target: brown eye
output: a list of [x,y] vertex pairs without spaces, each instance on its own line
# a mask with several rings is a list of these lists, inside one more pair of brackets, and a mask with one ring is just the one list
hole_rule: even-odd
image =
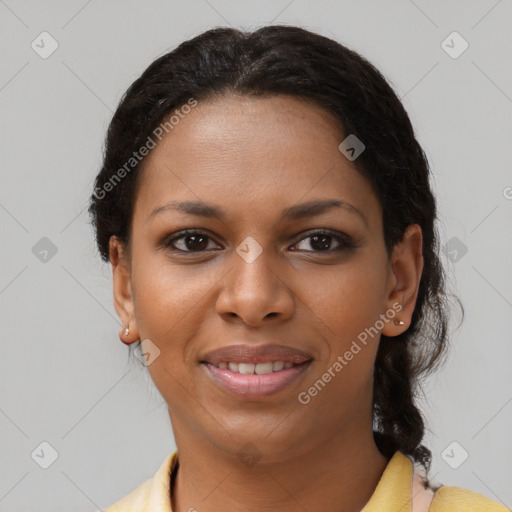
[[168,240],[164,245],[170,247],[174,250],[184,252],[205,252],[206,250],[215,249],[211,246],[212,238],[206,234],[199,231],[192,230],[188,230]]
[[[333,252],[345,249],[352,248],[353,244],[350,237],[342,233],[334,233],[329,231],[322,230],[318,231],[315,231],[304,238],[292,247],[296,247],[303,243],[303,248],[298,250],[304,250],[307,252]],[[338,245],[332,249],[333,242]],[[307,246],[311,247],[311,250],[307,249]],[[308,242],[304,241],[311,240]],[[291,249],[296,250],[298,249]]]

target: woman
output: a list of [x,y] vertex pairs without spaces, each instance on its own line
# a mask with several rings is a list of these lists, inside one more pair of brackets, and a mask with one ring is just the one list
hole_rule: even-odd
[[414,399],[418,378],[435,369],[444,356],[447,339],[447,303],[436,228],[436,203],[429,184],[429,166],[402,105],[381,74],[363,58],[334,41],[294,26],[267,26],[251,33],[222,28],[205,32],[156,60],[127,91],[109,126],[103,166],[96,180],[90,208],[101,257],[112,265],[115,307],[122,321],[120,340],[132,347],[137,341],[152,379],[168,405],[177,451],[166,458],[155,475],[107,511],[240,511],[267,510],[406,511],[507,510],[481,495],[455,487],[431,487],[427,477],[432,453],[423,445],[424,421]]

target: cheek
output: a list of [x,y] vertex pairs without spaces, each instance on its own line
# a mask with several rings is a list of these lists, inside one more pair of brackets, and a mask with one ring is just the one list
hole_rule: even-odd
[[[317,290],[318,310],[317,314],[325,328],[322,332],[329,348],[329,354],[320,363],[315,374],[316,379],[321,378],[326,371],[337,376],[332,381],[331,391],[337,390],[356,395],[362,390],[368,388],[370,382],[382,327],[381,322],[377,323],[385,309],[384,305],[386,276],[385,259],[376,257],[376,253],[369,251],[352,264],[340,268],[338,272],[333,273],[326,287]],[[324,378],[329,379],[328,375]]]
[[170,345],[174,346],[179,345],[179,338],[188,338],[190,329],[198,326],[197,318],[202,312],[214,282],[218,281],[218,276],[212,272],[194,265],[184,265],[171,264],[162,254],[145,256],[141,255],[136,261],[134,257],[134,292],[136,303],[135,311],[141,336],[152,337],[167,349]]
[[380,338],[379,332],[370,329],[375,323],[382,311],[380,307],[381,303],[376,297],[375,284],[366,272],[358,276],[355,272],[332,283],[326,302],[330,303],[320,313],[323,325],[328,326],[323,330],[327,351],[315,367],[308,384],[309,388],[304,390],[310,396],[314,398],[317,407],[328,407],[333,418],[339,421],[356,413],[361,405],[369,403],[373,387],[373,369]]
[[191,399],[182,385],[191,378],[186,361],[187,348],[192,340],[197,336],[205,317],[205,307],[208,301],[208,292],[212,287],[211,278],[191,266],[179,268],[168,263],[162,258],[152,256],[153,264],[150,257],[138,260],[145,262],[134,267],[134,293],[136,305],[135,310],[136,319],[141,339],[150,339],[160,350],[159,355],[147,368],[154,383],[168,404],[186,402]]
[[165,256],[141,252],[133,260],[133,271],[136,320],[141,339],[150,339],[160,350],[159,357],[147,368],[157,387],[164,396],[170,393],[174,396],[181,393],[180,383],[191,380],[190,369],[196,363],[191,350],[194,346],[194,340],[201,337],[201,329],[208,323],[217,283],[223,278],[223,272],[214,270],[209,266],[172,264]]
[[317,291],[319,304],[323,304],[321,317],[333,333],[345,340],[357,336],[361,330],[374,325],[380,314],[384,312],[385,297],[386,269],[385,265],[376,258],[359,258],[354,264],[343,267],[331,275],[326,287]]
[[187,280],[185,274],[176,270],[169,272],[169,266],[161,265],[151,265],[148,259],[144,265],[134,266],[134,281],[135,315],[141,341],[149,338],[159,351],[158,356],[147,368],[156,386],[164,396],[168,388],[176,390],[177,382],[183,379],[184,366],[183,361],[187,340],[193,338],[200,323],[196,320],[201,306],[201,298],[204,294],[204,290],[198,286],[196,280]]

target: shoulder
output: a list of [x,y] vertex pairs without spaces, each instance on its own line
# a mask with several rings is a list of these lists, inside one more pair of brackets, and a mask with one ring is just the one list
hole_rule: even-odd
[[430,511],[433,512],[510,512],[510,509],[478,493],[462,488],[450,486],[442,486],[435,492]]
[[175,452],[166,457],[152,478],[148,479],[134,490],[115,503],[104,510],[104,512],[172,512],[170,501],[170,482],[173,477],[178,466],[178,459],[177,450]]

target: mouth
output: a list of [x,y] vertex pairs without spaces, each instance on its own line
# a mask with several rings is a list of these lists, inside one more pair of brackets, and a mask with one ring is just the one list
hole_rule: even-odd
[[258,400],[277,393],[292,385],[307,370],[313,359],[306,353],[293,348],[277,345],[252,346],[248,345],[233,345],[209,353],[200,362],[213,382],[220,386],[222,390],[235,397],[247,400]]
[[262,375],[276,372],[293,367],[294,363],[287,361],[277,361],[261,362],[257,363],[253,362],[243,362],[223,361],[214,366],[220,369],[229,369],[231,372],[249,375],[254,374]]

